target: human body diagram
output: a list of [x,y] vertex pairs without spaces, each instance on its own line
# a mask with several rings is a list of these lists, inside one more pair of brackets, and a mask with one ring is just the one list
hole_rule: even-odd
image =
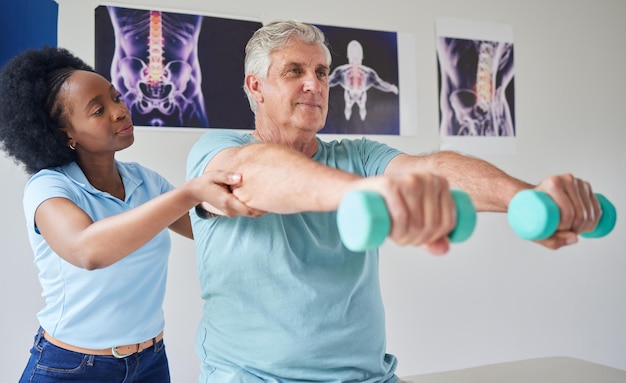
[[358,107],[360,120],[365,120],[367,115],[367,91],[373,87],[381,91],[398,94],[398,86],[381,79],[375,70],[362,64],[363,56],[363,49],[361,44],[357,40],[353,40],[348,43],[347,50],[348,63],[337,67],[333,70],[329,76],[329,87],[340,85],[344,90],[344,103],[345,101],[344,115],[346,120],[350,120],[355,103]]

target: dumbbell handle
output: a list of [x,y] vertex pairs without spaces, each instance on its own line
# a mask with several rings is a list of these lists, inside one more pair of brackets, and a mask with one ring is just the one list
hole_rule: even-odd
[[[391,225],[390,217],[382,195],[372,191],[354,191],[347,194],[341,201],[337,214],[337,222],[341,240],[350,251],[360,252],[378,247],[382,244],[390,233]],[[457,225],[448,236],[451,242],[456,243],[463,242],[471,236],[476,224],[476,211],[470,197],[464,190],[452,189],[451,193],[457,209]]]
[[[516,194],[510,202],[507,215],[510,225],[520,238],[531,240],[540,240],[548,238],[553,235],[557,228],[560,220],[560,215],[558,206],[547,193],[536,190],[525,190]],[[581,236],[588,238],[598,238],[608,235],[613,229],[615,225],[617,216],[615,207],[604,195],[597,193],[595,195],[598,200],[602,211],[602,216],[593,231],[582,233]]]

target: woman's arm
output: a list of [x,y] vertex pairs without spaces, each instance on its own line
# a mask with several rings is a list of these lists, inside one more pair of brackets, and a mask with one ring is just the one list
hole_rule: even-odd
[[76,266],[91,270],[106,267],[125,257],[142,246],[165,228],[172,226],[173,230],[191,238],[191,227],[188,222],[188,211],[202,201],[208,201],[232,215],[257,215],[257,212],[249,208],[230,193],[229,187],[240,183],[240,176],[224,172],[212,172],[188,181],[180,187],[163,194],[129,211],[94,222],[84,211],[67,198],[51,198],[40,204],[35,213],[35,221],[40,232],[52,249],[62,258]]

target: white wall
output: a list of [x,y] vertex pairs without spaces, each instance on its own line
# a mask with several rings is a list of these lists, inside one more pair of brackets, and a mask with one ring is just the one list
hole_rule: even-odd
[[[612,200],[620,212],[626,211],[622,190],[626,187],[623,112],[624,90],[626,86],[626,3],[621,0],[424,0],[416,2],[389,0],[364,4],[362,0],[333,1],[321,0],[311,3],[284,3],[274,0],[252,0],[213,2],[194,0],[130,0],[120,4],[260,19],[291,18],[322,24],[406,32],[415,36],[417,86],[419,131],[416,137],[391,137],[384,140],[412,154],[432,150],[439,146],[435,43],[435,17],[450,17],[511,24],[514,30],[518,143],[516,155],[486,158],[508,172],[533,183],[550,174],[571,172],[589,181]],[[613,234],[601,240],[583,240],[576,246],[553,252],[517,238],[508,227],[504,215],[482,214],[474,236],[444,257],[433,257],[419,249],[382,246],[382,281],[388,320],[388,350],[399,357],[399,374],[410,375],[541,356],[572,356],[626,370],[626,255],[623,250],[625,229],[620,216]],[[0,156],[0,171],[4,180],[0,221],[0,298],[4,305],[0,338],[3,342],[0,366],[4,381],[16,381],[27,359],[32,336],[37,328],[35,314],[43,303],[25,232],[20,196],[27,176],[10,160]],[[174,382],[196,382],[198,365],[192,342],[201,311],[192,242],[175,237],[166,302],[166,339]],[[138,161],[161,172],[176,185],[183,181],[186,154],[200,132],[173,133],[137,130],[135,145],[117,158]],[[60,0],[59,44],[71,49],[88,61],[93,61],[93,8],[99,3],[82,0]]]

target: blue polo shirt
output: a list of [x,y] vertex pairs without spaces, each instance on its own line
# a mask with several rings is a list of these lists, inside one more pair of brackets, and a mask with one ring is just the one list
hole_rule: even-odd
[[83,348],[98,349],[141,342],[156,336],[164,327],[164,316],[162,310],[165,289],[170,241],[168,230],[164,230],[142,247],[116,263],[107,267],[91,271],[77,267],[65,261],[52,250],[38,231],[34,219],[36,210],[43,201],[57,197],[69,199],[82,209],[95,221],[130,210],[172,189],[172,185],[158,174],[135,163],[116,162],[117,167],[125,187],[126,199],[122,201],[93,187],[75,162],[59,168],[42,170],[31,177],[26,184],[23,201],[29,239],[34,255],[34,261],[39,271],[39,279],[45,304],[38,317],[41,326],[54,337],[66,343]]

